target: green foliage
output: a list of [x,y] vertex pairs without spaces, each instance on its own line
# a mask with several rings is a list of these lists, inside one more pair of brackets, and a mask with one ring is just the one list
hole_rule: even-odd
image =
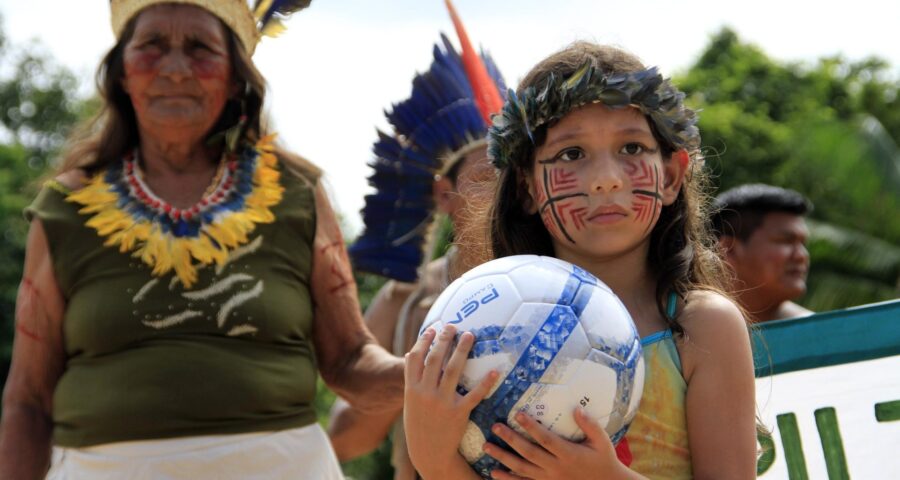
[[0,30],[0,64],[8,75],[0,79],[0,173],[0,233],[4,241],[0,245],[0,375],[5,378],[11,347],[16,292],[22,273],[27,224],[21,213],[36,193],[38,180],[47,173],[55,153],[63,143],[70,127],[85,114],[84,105],[73,93],[77,84],[74,75],[63,67],[57,65],[35,45],[18,46],[9,44]]
[[[689,102],[701,110],[700,126],[706,155],[720,191],[745,183],[761,182],[792,188],[808,196],[815,205],[811,243],[811,269],[808,294],[800,301],[810,308],[822,311],[893,298],[900,294],[900,281],[895,252],[900,240],[900,156],[896,145],[900,135],[900,112],[898,102],[900,79],[889,74],[888,64],[874,57],[853,63],[839,57],[823,58],[814,67],[776,62],[755,46],[741,42],[733,31],[727,28],[714,35],[707,49],[677,83],[689,94]],[[881,255],[846,255],[850,237],[857,252],[881,252]]]

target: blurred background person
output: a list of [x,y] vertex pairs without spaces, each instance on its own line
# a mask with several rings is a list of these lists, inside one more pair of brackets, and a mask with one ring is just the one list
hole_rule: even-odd
[[813,312],[792,301],[806,294],[806,283],[810,260],[806,245],[809,233],[804,217],[814,209],[809,200],[796,191],[764,184],[745,184],[721,193],[715,200],[712,223],[722,254],[733,272],[731,291],[746,310],[752,321],[761,322],[809,315]]
[[[394,106],[387,116],[395,131],[394,137],[380,132],[374,147],[376,158],[371,164],[375,171],[369,181],[377,192],[367,197],[363,215],[367,229],[349,251],[355,268],[391,278],[379,292],[366,312],[366,323],[383,346],[402,356],[412,347],[431,305],[452,280],[471,267],[469,259],[479,257],[478,251],[486,246],[466,242],[449,248],[443,256],[429,262],[427,256],[442,239],[428,241],[437,212],[446,215],[455,233],[477,231],[477,226],[468,224],[476,220],[480,201],[486,209],[496,175],[486,156],[486,136],[490,113],[500,111],[505,85],[499,72],[489,55],[474,52],[461,23],[448,3],[462,46],[462,55],[456,51],[445,35],[434,49],[434,60],[428,71],[415,77],[410,97]],[[402,408],[380,415],[365,414],[338,398],[332,409],[329,432],[335,451],[343,462],[373,451],[394,430],[392,460],[396,479],[416,479],[416,473],[408,457],[402,426]]]
[[275,146],[260,120],[266,84],[250,58],[262,32],[277,30],[279,16],[305,8],[310,1],[259,2],[255,17],[245,0],[114,0],[109,4],[117,41],[100,66],[97,78],[104,109],[64,153],[57,177],[46,184],[26,212],[31,222],[22,281],[18,291],[12,363],[4,391],[0,443],[0,479],[70,478],[189,479],[300,478],[343,479],[340,467],[314,411],[317,376],[362,410],[396,409],[402,394],[402,362],[377,345],[363,323],[350,266],[338,224],[313,164]]

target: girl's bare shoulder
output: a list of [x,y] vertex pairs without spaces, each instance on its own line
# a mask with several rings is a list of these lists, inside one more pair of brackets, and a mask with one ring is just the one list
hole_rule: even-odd
[[697,366],[706,360],[714,358],[718,361],[727,361],[731,356],[749,354],[749,336],[748,325],[741,309],[732,299],[718,292],[702,290],[696,290],[687,295],[683,311],[678,320],[685,332],[679,346],[685,378],[688,379]]

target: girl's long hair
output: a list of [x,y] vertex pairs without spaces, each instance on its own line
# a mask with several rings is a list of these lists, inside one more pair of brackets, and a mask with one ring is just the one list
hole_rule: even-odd
[[[673,204],[664,207],[650,235],[650,245],[647,262],[656,278],[656,294],[658,310],[674,332],[684,334],[683,329],[675,318],[670,318],[665,311],[669,292],[674,292],[684,299],[690,290],[703,289],[724,292],[726,270],[717,250],[707,222],[709,199],[707,195],[708,179],[703,167],[703,157],[699,150],[688,152],[691,158],[690,166],[680,193]],[[527,155],[511,159],[509,166],[501,171],[489,216],[489,244],[493,258],[522,254],[555,255],[551,238],[539,214],[527,212],[531,201],[525,180],[532,172],[534,161],[534,150],[545,142],[548,125],[543,125],[534,134],[534,145]],[[518,87],[517,93],[521,94],[527,87],[541,84],[552,71],[559,77],[568,77],[589,60],[605,73],[642,71],[646,67],[633,55],[618,48],[585,42],[577,42],[541,61],[529,72]],[[648,122],[661,149],[664,161],[670,161],[676,147],[664,140],[648,117]]]
[[[97,114],[74,130],[62,155],[57,174],[77,169],[81,169],[91,175],[123,157],[139,145],[140,140],[136,115],[130,98],[121,84],[124,73],[124,49],[134,34],[137,16],[129,22],[115,46],[107,53],[97,70],[96,80],[101,106]],[[257,69],[238,38],[225,24],[220,22],[227,34],[228,48],[232,69],[232,78],[244,88],[238,96],[229,100],[219,118],[209,133],[209,137],[220,134],[238,123],[242,114],[247,116],[244,129],[244,140],[253,144],[268,132],[262,113],[266,90],[265,80]],[[305,158],[277,147],[276,154],[290,170],[314,182],[321,174],[321,170]]]

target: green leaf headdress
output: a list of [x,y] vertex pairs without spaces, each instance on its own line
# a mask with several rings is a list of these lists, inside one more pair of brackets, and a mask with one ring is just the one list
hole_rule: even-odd
[[489,131],[488,154],[495,167],[505,168],[529,153],[535,145],[534,134],[538,128],[559,120],[575,108],[594,103],[602,103],[611,108],[635,107],[645,114],[658,133],[674,150],[685,149],[690,152],[699,148],[700,140],[696,113],[683,105],[684,94],[661,76],[655,67],[634,72],[606,74],[589,61],[566,78],[551,72],[541,83],[527,87],[518,97],[512,89],[501,113],[493,117],[493,123]]

